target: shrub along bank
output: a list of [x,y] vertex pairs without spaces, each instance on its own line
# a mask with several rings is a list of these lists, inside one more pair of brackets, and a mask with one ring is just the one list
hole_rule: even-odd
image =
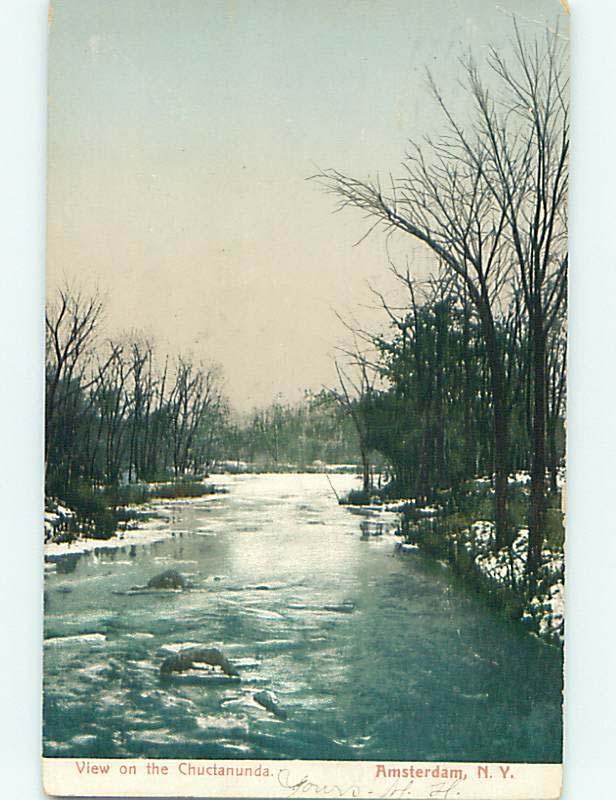
[[135,528],[139,520],[152,516],[152,512],[138,507],[152,500],[200,497],[223,491],[212,484],[197,480],[186,479],[166,482],[132,484],[121,486],[92,486],[85,483],[72,486],[65,497],[61,501],[55,498],[45,498],[45,542],[61,543],[74,541],[79,538],[110,539],[120,529]]

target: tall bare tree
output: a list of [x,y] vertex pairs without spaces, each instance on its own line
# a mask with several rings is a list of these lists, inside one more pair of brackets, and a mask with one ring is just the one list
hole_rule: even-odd
[[175,383],[170,393],[167,407],[170,418],[170,424],[174,470],[176,477],[182,475],[191,466],[195,469],[199,467],[195,462],[196,445],[200,430],[209,414],[219,409],[222,403],[222,394],[220,388],[220,370],[215,367],[195,366],[185,358],[179,357],[176,366]]
[[58,291],[56,298],[46,306],[46,393],[45,416],[45,464],[46,470],[51,451],[57,443],[57,438],[66,432],[59,429],[60,420],[69,405],[87,386],[87,376],[103,306],[100,296],[96,293],[87,297],[67,286]]
[[358,443],[362,467],[362,487],[364,492],[369,492],[372,487],[368,435],[368,426],[362,406],[367,400],[369,395],[373,390],[376,376],[368,361],[357,348],[354,353],[349,353],[352,359],[352,364],[358,377],[352,378],[337,360],[335,366],[338,379],[338,387],[329,389],[329,393],[352,421],[357,434]]
[[404,162],[404,176],[391,182],[389,193],[385,194],[379,181],[364,181],[346,176],[335,170],[328,170],[318,176],[328,189],[340,197],[339,209],[351,205],[376,218],[386,231],[400,230],[418,240],[433,252],[437,260],[451,270],[463,284],[481,323],[489,360],[494,413],[493,420],[495,491],[495,520],[498,544],[505,545],[512,539],[507,520],[507,479],[508,419],[502,356],[496,332],[497,301],[507,281],[508,265],[503,257],[505,216],[494,202],[482,176],[482,161],[461,158],[460,147],[452,145],[449,134],[444,134],[439,140],[413,144]]
[[[568,83],[565,45],[558,32],[546,33],[544,42],[525,42],[516,23],[513,67],[494,49],[489,50],[488,63],[498,80],[496,92],[492,93],[484,85],[474,62],[466,63],[469,83],[477,112],[477,123],[474,140],[467,136],[461,127],[453,123],[453,130],[467,158],[481,161],[483,177],[495,203],[505,217],[508,249],[521,288],[528,321],[531,362],[532,396],[532,443],[528,570],[532,574],[539,564],[545,523],[547,386],[547,345],[566,300],[568,259],[567,244],[567,212],[569,133]],[[445,105],[441,104],[448,118],[453,120]]]
[[532,388],[532,447],[528,569],[531,574],[538,565],[544,528],[546,453],[546,350],[548,337],[566,299],[567,250],[568,110],[565,50],[559,33],[546,33],[545,41],[526,44],[514,23],[513,67],[493,48],[487,56],[490,89],[471,58],[463,62],[473,114],[467,123],[455,118],[432,79],[432,93],[444,116],[444,133],[419,143],[413,142],[403,163],[404,173],[384,190],[379,180],[360,180],[331,169],[314,176],[340,198],[339,207],[352,206],[363,211],[387,231],[401,231],[425,245],[461,281],[481,323],[490,370],[493,414],[496,544],[510,544],[513,532],[507,521],[507,452],[510,440],[506,379],[501,348],[496,332],[496,319],[512,280],[520,285],[529,329]]

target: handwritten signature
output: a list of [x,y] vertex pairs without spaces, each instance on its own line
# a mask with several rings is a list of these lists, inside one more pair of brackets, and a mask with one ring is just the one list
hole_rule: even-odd
[[[350,798],[378,798],[378,800],[401,800],[420,796],[413,780],[406,782],[396,781],[384,788],[380,787],[376,790],[370,789],[362,789],[354,784],[322,784],[314,782],[307,774],[298,779],[291,775],[290,769],[280,769],[277,775],[279,785],[288,791],[288,797],[306,796],[317,797]],[[428,788],[428,797],[437,800],[451,800],[460,794],[455,790],[461,780],[457,779],[450,783],[442,782],[434,784]]]

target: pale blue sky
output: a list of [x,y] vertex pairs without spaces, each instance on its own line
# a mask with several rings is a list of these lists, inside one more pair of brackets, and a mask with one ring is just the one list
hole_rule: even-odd
[[[377,235],[355,249],[351,247],[367,227],[357,214],[332,215],[333,200],[304,179],[319,165],[363,176],[397,169],[409,137],[432,131],[438,123],[425,83],[425,65],[429,66],[453,105],[462,108],[457,57],[471,49],[479,59],[488,43],[507,49],[511,31],[511,11],[516,11],[525,32],[541,34],[541,26],[562,16],[558,0],[522,0],[491,3],[480,0],[310,0],[55,0],[53,9],[49,72],[49,205],[48,280],[51,289],[66,278],[91,287],[96,282],[108,296],[107,326],[112,333],[133,328],[155,337],[161,349],[185,352],[223,364],[232,401],[241,408],[268,401],[279,392],[293,400],[305,386],[314,389],[335,379],[330,358],[344,334],[332,310],[345,312],[371,302],[367,281],[389,292],[383,239]],[[430,269],[426,254],[413,252],[418,271]],[[359,308],[358,317],[373,325],[375,313]]]

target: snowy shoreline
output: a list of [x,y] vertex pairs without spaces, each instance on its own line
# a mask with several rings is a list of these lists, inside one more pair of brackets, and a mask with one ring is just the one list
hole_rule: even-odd
[[[97,538],[80,535],[71,541],[54,542],[49,540],[43,544],[44,561],[49,564],[67,558],[75,557],[102,550],[110,550],[139,545],[147,545],[173,537],[176,533],[169,529],[169,513],[179,506],[203,502],[211,502],[224,496],[236,482],[256,477],[260,473],[253,472],[213,473],[211,483],[217,491],[196,496],[178,497],[161,499],[153,498],[143,503],[125,506],[126,509],[137,511],[141,517],[131,521],[129,527],[119,528],[108,538]],[[75,511],[57,502],[53,502],[55,513],[45,512],[45,532],[52,531],[59,522],[76,518]],[[329,472],[333,473],[335,466],[341,467],[340,475],[347,475],[349,465],[324,465]],[[152,483],[148,486],[155,487],[167,484]],[[327,473],[310,472],[304,474],[311,475]]]
[[[446,561],[463,576],[467,574],[479,579],[483,589],[489,593],[517,593],[511,586],[522,586],[524,574],[528,534],[527,529],[520,529],[509,553],[507,548],[496,552],[493,545],[494,525],[491,521],[477,520],[464,531],[445,534],[453,549]],[[143,513],[143,518],[133,522],[130,528],[120,529],[107,539],[81,537],[69,542],[48,542],[44,544],[44,559],[49,568],[57,561],[94,552],[150,544],[171,538],[176,534],[169,526],[169,514],[179,505],[206,502],[221,496],[220,492],[200,496],[157,500],[133,507]],[[544,548],[542,555],[540,590],[530,598],[518,590],[517,595],[522,601],[518,621],[533,629],[532,633],[545,642],[562,646],[564,642],[564,556],[563,551]],[[395,513],[402,515],[407,507],[415,502],[412,498],[359,506],[365,512]],[[407,541],[404,536],[398,536],[395,548],[400,554],[409,554],[420,551],[433,558],[429,547]],[[436,505],[413,509],[419,518],[427,522],[438,517],[442,509]],[[225,490],[239,479],[240,475],[216,475],[216,486]],[[464,568],[460,558],[463,552],[466,560]]]
[[[519,601],[520,611],[517,619],[542,641],[560,647],[564,646],[564,607],[565,601],[564,574],[565,570],[563,549],[543,546],[537,580],[538,587],[531,595],[525,587],[526,562],[528,546],[528,528],[519,528],[511,547],[496,551],[494,522],[478,519],[462,530],[451,530],[443,533],[440,545],[447,544],[447,555],[440,554],[420,537],[412,542],[407,533],[400,535],[396,548],[397,552],[410,554],[418,551],[438,560],[445,558],[444,562],[453,567],[465,581],[478,583],[483,591],[490,595],[500,596],[506,607],[507,599]],[[368,504],[361,507],[370,510],[400,513],[402,520],[406,511],[411,510],[416,524],[437,524],[444,510],[440,505],[417,506],[414,497]],[[519,471],[507,477],[510,486],[525,486],[531,481],[528,472]],[[491,478],[487,476],[473,479],[477,486],[490,487]],[[564,492],[565,476],[564,470],[558,473],[557,487]]]
[[64,558],[80,555],[104,549],[109,550],[140,544],[148,544],[169,538],[172,534],[167,529],[163,529],[160,518],[151,522],[156,522],[156,526],[148,527],[147,521],[141,526],[132,530],[120,531],[108,539],[78,538],[71,542],[56,543],[52,542],[45,543],[43,549],[45,562],[54,562]]
[[[564,641],[564,555],[562,551],[543,547],[538,581],[543,585],[543,590],[530,598],[526,597],[520,620],[526,624],[536,628],[536,633],[541,639],[562,645]],[[518,586],[523,584],[528,546],[528,529],[521,528],[511,546],[511,553],[507,547],[495,552],[492,546],[494,538],[494,524],[486,521],[477,521],[471,527],[472,539],[467,538],[462,544],[472,558],[477,569],[482,577],[497,590],[507,588],[511,584]]]
[[169,529],[169,512],[179,505],[183,505],[210,500],[221,495],[217,493],[213,493],[196,497],[176,498],[163,501],[151,501],[145,504],[134,507],[144,514],[144,518],[133,523],[134,527],[123,529],[117,529],[113,535],[105,539],[101,539],[89,537],[79,537],[70,542],[46,542],[43,546],[44,561],[48,563],[55,562],[64,558],[84,555],[95,551],[119,549],[135,545],[145,545],[165,540],[174,536],[174,531]]
[[[524,586],[528,533],[526,528],[520,529],[511,547],[494,551],[494,523],[484,520],[478,520],[459,533],[453,532],[447,534],[447,539],[452,547],[445,563],[452,566],[461,576],[463,580],[479,580],[482,589],[490,594],[507,593],[521,601],[520,615],[516,618],[542,641],[562,647],[564,643],[564,553],[560,550],[543,549],[539,578],[541,589],[536,591],[530,596],[518,587]],[[436,556],[431,549],[416,543],[408,543],[403,536],[398,543],[397,550],[403,553],[424,552],[431,558]],[[435,510],[431,508],[424,518],[432,516]]]

